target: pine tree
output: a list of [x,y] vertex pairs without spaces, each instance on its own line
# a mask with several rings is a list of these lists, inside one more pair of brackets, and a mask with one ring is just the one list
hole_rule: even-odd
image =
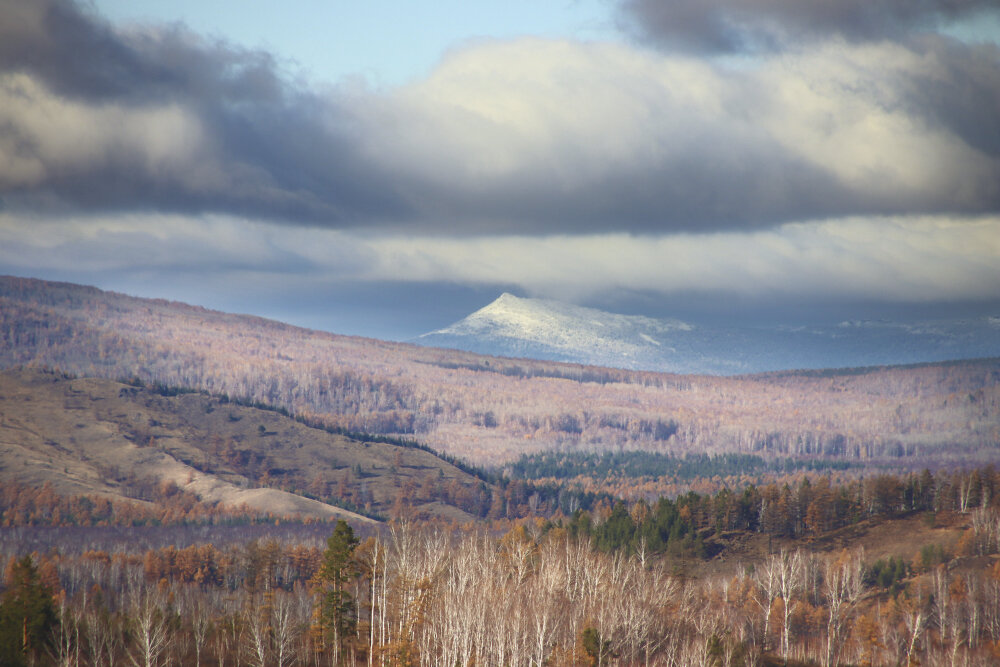
[[29,555],[11,563],[7,573],[7,587],[0,600],[0,664],[14,667],[31,663],[43,655],[51,639],[54,627],[58,624],[58,617],[51,591],[43,584],[37,568]]
[[354,634],[355,628],[355,604],[347,585],[358,576],[359,569],[354,557],[354,552],[359,541],[350,525],[342,520],[338,520],[332,535],[328,539],[321,567],[318,574],[324,589],[321,611],[324,628],[332,637],[337,657],[341,656],[343,648]]

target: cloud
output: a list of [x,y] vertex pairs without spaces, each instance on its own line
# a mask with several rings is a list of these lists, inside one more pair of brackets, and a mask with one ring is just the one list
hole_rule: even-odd
[[993,211],[1000,202],[1000,163],[991,138],[1000,130],[1000,118],[988,111],[1000,88],[997,50],[986,47],[977,50],[938,39],[911,46],[884,44],[855,47],[832,41],[800,55],[767,58],[749,68],[735,69],[681,56],[663,56],[616,45],[527,40],[486,44],[450,55],[427,80],[370,102],[366,148],[373,159],[393,166],[397,180],[422,197],[417,205],[429,220],[448,220],[468,231],[592,231],[611,228],[642,232],[761,228],[796,220],[855,215]]
[[397,238],[372,241],[369,246],[379,260],[365,272],[372,279],[394,276],[425,281],[450,281],[487,284],[515,284],[532,294],[582,300],[607,290],[622,289],[667,294],[698,292],[734,294],[915,302],[954,299],[989,299],[1000,293],[1000,217],[958,220],[936,217],[904,218],[855,218],[788,224],[769,231],[645,236],[602,234],[569,236],[423,240]]
[[210,215],[197,217],[159,214],[130,214],[110,216],[41,219],[0,213],[0,264],[4,271],[25,276],[58,275],[69,271],[67,279],[88,282],[87,276],[142,276],[157,275],[164,284],[197,276],[211,276],[216,288],[228,281],[239,280],[241,276],[254,276],[261,284],[276,277],[286,284],[295,277],[307,276],[340,279],[363,271],[375,257],[364,244],[337,232],[327,232],[309,228],[287,228],[225,216]]
[[57,275],[88,282],[72,275],[139,276],[165,284],[196,276],[205,294],[230,290],[234,284],[255,285],[254,289],[285,290],[289,299],[351,283],[408,283],[516,287],[534,295],[581,301],[615,290],[668,295],[706,293],[779,299],[854,300],[915,303],[996,298],[1000,291],[1000,217],[955,218],[940,216],[841,219],[786,224],[771,230],[701,234],[632,235],[619,233],[448,238],[377,235],[313,228],[287,228],[217,216],[195,219],[177,216],[137,215],[36,222],[33,228],[15,215],[0,214],[0,267],[19,275]]
[[1000,55],[995,47],[966,45],[941,37],[865,44],[823,39],[807,51],[766,56],[738,68],[677,54],[657,54],[623,45],[530,39],[478,43],[450,53],[426,79],[387,92],[342,84],[323,91],[308,89],[270,55],[198,37],[179,25],[119,30],[69,1],[0,2],[0,158],[0,195],[11,212],[70,216],[151,212],[197,216],[212,214],[279,223],[376,232],[467,236],[699,232],[765,229],[796,221],[856,216],[981,215],[1000,209]]
[[0,5],[0,121],[3,125],[0,188],[8,205],[27,210],[159,210],[179,212],[225,211],[259,218],[335,224],[349,218],[397,213],[399,206],[359,154],[352,133],[352,118],[339,102],[295,84],[268,54],[201,39],[179,25],[117,31],[69,1],[51,0],[27,3],[5,0]]
[[781,0],[621,0],[619,14],[625,27],[643,38],[668,49],[706,53],[760,51],[837,36],[850,41],[866,41],[897,40],[915,31],[931,30],[959,21],[997,13],[996,3],[991,0],[973,0],[958,2],[949,0]]

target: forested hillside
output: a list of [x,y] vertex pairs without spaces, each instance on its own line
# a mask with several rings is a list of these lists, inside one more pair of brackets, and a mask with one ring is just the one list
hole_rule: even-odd
[[[344,523],[328,528],[326,544],[312,531],[258,539],[222,532],[205,540],[192,530],[160,529],[161,541],[109,539],[108,529],[9,529],[0,532],[0,558],[8,564],[0,600],[0,663],[97,667],[112,664],[316,667],[323,665],[657,665],[993,665],[1000,656],[1000,477],[991,469],[959,474],[884,476],[870,483],[813,490],[803,484],[785,501],[769,489],[614,505],[551,520],[524,519],[499,530],[396,522],[362,540]],[[806,521],[796,526],[799,501],[807,501]]]
[[538,451],[585,452],[644,450],[676,455],[736,453],[807,460],[821,458],[906,467],[992,461],[1000,457],[1000,363],[997,359],[902,367],[789,373],[733,378],[646,373],[536,361],[503,359],[316,332],[248,316],[226,314],[177,303],[128,297],[87,287],[18,278],[0,278],[0,365],[7,367],[26,364],[48,366],[76,374],[192,388],[247,401],[279,406],[311,421],[342,430],[413,437],[435,449],[478,463],[501,464]]

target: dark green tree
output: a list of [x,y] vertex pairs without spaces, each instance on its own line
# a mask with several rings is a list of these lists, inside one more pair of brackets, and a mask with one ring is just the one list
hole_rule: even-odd
[[324,590],[321,610],[324,629],[331,635],[337,656],[343,655],[343,649],[355,632],[355,603],[348,589],[348,585],[359,575],[359,567],[354,558],[354,553],[359,541],[350,525],[342,520],[338,520],[332,535],[328,538],[319,575]]
[[588,627],[583,630],[581,638],[583,647],[585,652],[590,659],[592,667],[601,667],[609,662],[614,656],[611,649],[611,641],[603,638],[598,630],[592,627]]
[[636,526],[623,502],[617,502],[614,506],[610,516],[595,531],[597,548],[606,551],[613,551],[621,549],[628,551],[632,549]]
[[42,582],[38,570],[30,556],[26,556],[12,563],[8,571],[7,586],[0,599],[0,664],[14,667],[35,663],[46,651],[50,644],[53,631],[59,620],[52,594]]

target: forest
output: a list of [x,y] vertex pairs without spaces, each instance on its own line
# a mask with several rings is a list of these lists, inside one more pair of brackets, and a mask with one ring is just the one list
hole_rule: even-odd
[[602,369],[571,364],[491,357],[310,331],[255,317],[232,315],[167,301],[135,298],[81,286],[17,278],[0,278],[0,367],[42,366],[77,375],[189,388],[247,403],[273,406],[314,424],[337,430],[409,438],[474,465],[502,467],[525,455],[547,452],[582,454],[647,450],[671,456],[738,454],[807,462],[815,459],[908,469],[994,462],[1000,434],[1000,359],[899,367],[780,373],[730,378]]
[[492,357],[327,334],[160,300],[139,299],[76,285],[0,277],[0,665],[290,667],[357,665],[703,665],[992,665],[1000,661],[1000,362],[994,359],[888,368],[841,369],[728,378],[661,374]]
[[767,665],[996,664],[1000,648],[1000,472],[987,468],[967,472],[886,476],[838,487],[803,480],[798,486],[688,495],[674,500],[599,503],[591,510],[466,525],[399,520],[358,534],[344,521],[311,524],[280,538],[219,531],[219,540],[165,538],[160,546],[125,540],[104,544],[101,527],[80,529],[70,542],[54,526],[30,542],[37,548],[23,554],[24,539],[0,541],[0,555],[6,565],[0,603],[0,663],[12,665],[294,665]]

